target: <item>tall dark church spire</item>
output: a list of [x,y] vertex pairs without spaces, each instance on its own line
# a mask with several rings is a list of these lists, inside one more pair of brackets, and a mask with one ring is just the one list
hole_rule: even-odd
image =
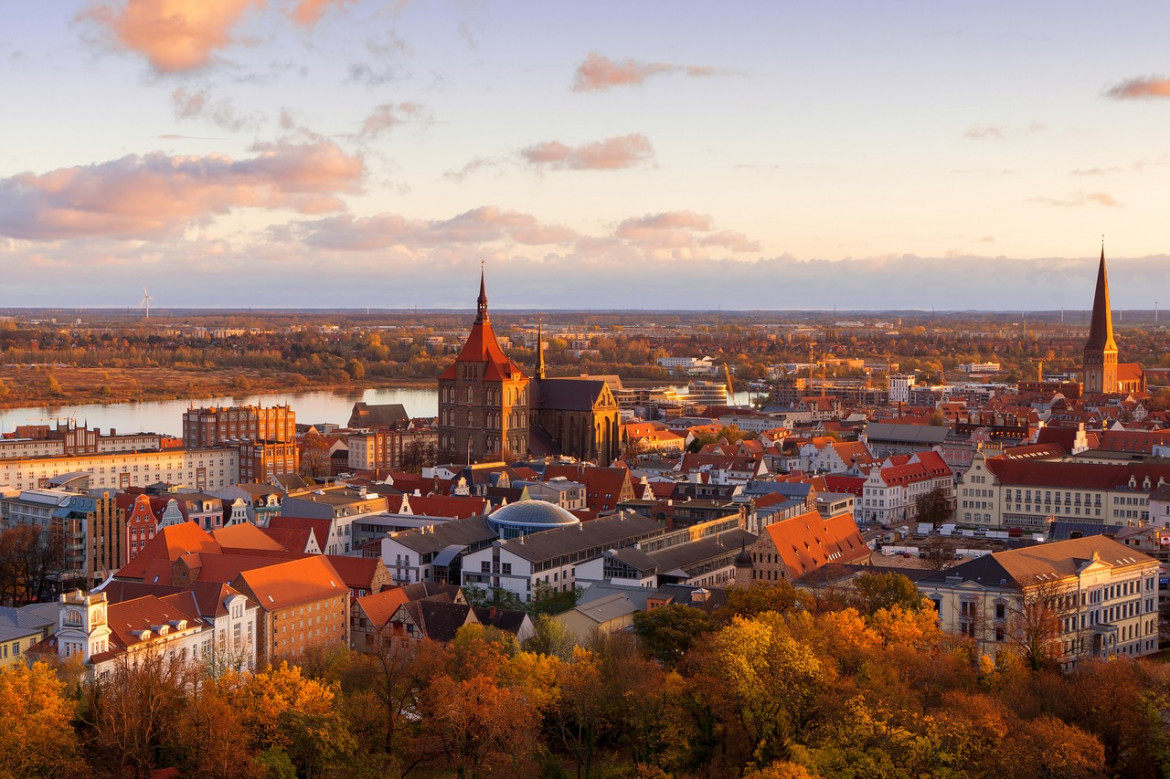
[[1111,318],[1111,307],[1103,243],[1102,244],[1089,335],[1085,348],[1104,349],[1116,349]]
[[481,282],[479,294],[477,301],[477,317],[475,321],[476,324],[481,324],[489,321],[488,310],[488,300],[486,294],[484,271],[483,263],[481,261]]
[[1111,307],[1103,244],[1103,240],[1099,265],[1089,334],[1084,348],[1082,377],[1084,392],[1093,394],[1118,392],[1118,349],[1114,339],[1111,318]]

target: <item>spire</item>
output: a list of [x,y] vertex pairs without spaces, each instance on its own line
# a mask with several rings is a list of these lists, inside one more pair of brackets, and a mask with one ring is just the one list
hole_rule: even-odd
[[535,378],[538,380],[544,380],[546,374],[545,369],[544,353],[542,331],[542,321],[538,316],[538,336],[536,373]]
[[1104,252],[1103,238],[1089,334],[1085,349],[1107,349],[1116,350],[1111,319],[1111,307]]
[[481,324],[489,321],[488,310],[488,301],[485,288],[484,267],[483,261],[481,261],[481,282],[479,295],[477,301],[477,313],[476,324]]

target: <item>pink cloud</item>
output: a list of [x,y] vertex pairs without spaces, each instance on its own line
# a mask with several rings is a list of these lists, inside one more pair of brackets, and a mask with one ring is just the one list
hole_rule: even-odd
[[400,215],[384,213],[369,217],[356,218],[350,215],[342,215],[304,224],[309,231],[305,238],[305,244],[324,248],[351,251],[368,251],[400,246],[415,248],[433,248],[448,245],[485,244],[505,242],[527,245],[563,244],[573,242],[578,235],[569,228],[541,223],[532,215],[503,209],[493,206],[483,206],[445,220],[409,220]]
[[1135,99],[1170,98],[1170,78],[1158,76],[1131,78],[1108,89],[1105,94],[1109,97],[1116,99]]
[[339,194],[358,192],[365,172],[361,157],[346,154],[333,142],[319,139],[309,143],[280,142],[257,147],[257,156],[237,161],[223,155],[171,156],[158,152],[91,165],[57,169],[43,174],[23,173],[0,180],[0,235],[32,240],[54,240],[81,237],[155,238],[179,234],[188,225],[209,223],[215,216],[240,208],[289,209],[309,215],[344,210]]
[[187,0],[128,0],[124,3],[113,0],[96,0],[83,15],[97,23],[117,46],[144,54],[155,70],[162,72],[188,71],[205,66],[215,52],[233,43],[231,32],[249,8],[264,6],[263,0],[200,0],[194,3]]
[[[93,0],[81,17],[94,22],[117,48],[138,52],[144,55],[156,71],[167,73],[195,70],[207,65],[215,53],[234,43],[233,32],[249,9],[261,10],[266,6],[265,0]],[[313,27],[331,6],[342,7],[357,0],[288,0],[286,13],[293,22],[304,27]]]
[[707,231],[711,230],[711,220],[709,216],[687,211],[676,211],[655,214],[624,220],[618,227],[615,234],[619,237],[630,240],[642,240],[651,239],[665,232],[679,230],[690,230]]
[[356,2],[356,0],[300,0],[289,12],[290,17],[299,25],[311,27],[317,23],[329,7],[335,5],[339,7]]
[[730,231],[715,231],[710,216],[689,211],[673,211],[647,215],[625,220],[619,224],[614,234],[645,254],[650,259],[658,260],[681,259],[699,259],[710,256],[708,249],[716,248],[738,253],[759,252],[761,247],[759,243],[738,232]]
[[597,91],[605,91],[613,87],[640,85],[652,76],[669,73],[682,73],[690,77],[702,77],[719,75],[719,70],[706,66],[682,65],[667,63],[647,63],[629,59],[618,61],[612,60],[596,52],[590,52],[575,72],[573,90],[578,92]]
[[541,143],[522,149],[519,154],[529,163],[538,167],[546,167],[557,170],[613,170],[634,167],[638,165],[651,163],[655,155],[649,139],[640,134],[629,134],[575,147],[571,147],[557,141]]
[[365,137],[373,137],[402,123],[420,117],[422,113],[421,106],[411,101],[397,105],[391,103],[379,105],[364,121],[359,135]]
[[1040,197],[1031,199],[1031,201],[1048,205],[1063,207],[1076,207],[1094,204],[1110,207],[1121,206],[1112,195],[1104,192],[1085,193],[1081,192],[1065,198]]

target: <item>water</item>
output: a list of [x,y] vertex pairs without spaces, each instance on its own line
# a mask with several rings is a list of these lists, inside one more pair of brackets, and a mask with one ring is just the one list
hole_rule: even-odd
[[406,389],[373,389],[345,392],[318,391],[223,397],[190,401],[184,399],[146,402],[0,409],[0,432],[12,432],[18,424],[53,424],[56,420],[73,419],[79,424],[88,423],[91,427],[114,428],[120,433],[150,432],[180,436],[182,428],[182,414],[190,407],[249,404],[270,406],[288,404],[296,414],[298,423],[318,424],[327,422],[343,425],[348,421],[354,403],[360,401],[372,404],[401,403],[411,417],[432,417],[437,415],[438,399],[437,388],[410,388]]
[[[89,427],[99,427],[104,431],[114,428],[120,433],[149,432],[181,436],[183,412],[192,407],[245,404],[270,406],[288,403],[296,415],[298,423],[312,424],[329,423],[344,425],[348,420],[354,403],[360,401],[372,404],[401,403],[411,417],[433,417],[437,415],[438,401],[437,388],[399,388],[343,392],[317,391],[239,396],[229,396],[191,401],[185,399],[129,403],[29,407],[0,410],[0,433],[12,432],[18,424],[53,424],[57,420],[73,419],[78,424],[88,423]],[[735,392],[733,403],[745,406],[749,404],[749,392]]]

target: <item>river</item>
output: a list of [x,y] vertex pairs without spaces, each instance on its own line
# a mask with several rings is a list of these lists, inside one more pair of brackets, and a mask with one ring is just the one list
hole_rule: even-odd
[[402,388],[396,389],[371,389],[343,392],[317,391],[231,396],[210,399],[154,401],[146,402],[0,409],[0,432],[11,432],[20,424],[51,424],[58,419],[73,419],[79,424],[87,423],[104,431],[114,427],[119,433],[150,432],[180,436],[182,431],[182,414],[190,407],[249,404],[270,406],[288,404],[296,413],[298,423],[318,424],[327,422],[342,425],[348,421],[354,403],[360,401],[373,404],[401,403],[411,417],[434,417],[437,413],[437,388]]
[[[182,414],[190,407],[249,404],[270,406],[288,404],[296,414],[298,423],[316,424],[329,423],[344,425],[348,420],[354,403],[360,401],[372,404],[401,403],[411,417],[432,417],[437,415],[438,399],[437,388],[370,389],[345,392],[317,391],[222,397],[214,399],[153,401],[148,402],[29,407],[0,410],[0,433],[11,433],[18,424],[53,424],[55,420],[71,420],[107,431],[112,427],[120,433],[149,432],[180,436],[182,431]],[[749,405],[749,392],[736,392],[733,401],[741,405]]]

